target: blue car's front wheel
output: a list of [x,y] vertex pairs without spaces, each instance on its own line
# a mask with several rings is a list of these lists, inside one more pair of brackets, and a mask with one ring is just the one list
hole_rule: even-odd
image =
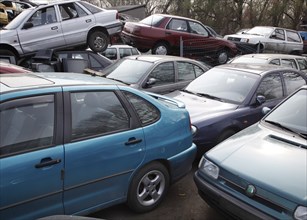
[[147,165],[137,172],[132,181],[129,189],[127,202],[129,207],[133,210],[137,212],[146,212],[151,210],[155,208],[163,199],[169,187],[169,174],[166,168],[162,164],[155,162]]

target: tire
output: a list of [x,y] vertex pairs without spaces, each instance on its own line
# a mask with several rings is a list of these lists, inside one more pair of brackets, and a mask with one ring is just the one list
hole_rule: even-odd
[[0,49],[0,55],[13,56],[15,59],[17,65],[18,62],[18,58],[15,53],[10,50],[6,49]]
[[160,42],[158,43],[154,46],[152,50],[152,54],[159,55],[166,55],[170,54],[170,50],[168,45],[166,43]]
[[227,63],[227,62],[229,59],[229,52],[225,49],[221,49],[223,50],[219,50],[217,54],[217,62],[219,65]]
[[151,49],[138,48],[137,49],[142,53],[146,53]]
[[88,45],[92,51],[97,52],[102,52],[106,50],[110,42],[109,43],[109,38],[107,34],[101,31],[95,31],[91,33],[88,39]]
[[152,210],[159,205],[165,196],[169,188],[170,180],[169,174],[166,168],[161,164],[157,162],[149,164],[139,170],[133,178],[128,193],[127,204],[129,208],[136,212],[142,213],[143,212],[147,212]]
[[228,130],[224,131],[218,138],[217,141],[216,145],[217,144],[225,140],[236,133],[236,131],[232,130]]

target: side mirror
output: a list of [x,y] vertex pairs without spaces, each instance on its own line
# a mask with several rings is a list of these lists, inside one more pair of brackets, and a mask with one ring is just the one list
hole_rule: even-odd
[[267,107],[263,107],[262,110],[262,114],[265,115],[269,112],[271,111],[271,109]]
[[26,22],[23,27],[22,29],[28,29],[33,27],[34,26],[32,22]]
[[147,82],[146,83],[147,86],[150,86],[156,83],[157,81],[157,79],[153,78],[149,78]]
[[266,98],[262,95],[257,95],[256,100],[256,104],[260,105],[264,103],[266,100]]

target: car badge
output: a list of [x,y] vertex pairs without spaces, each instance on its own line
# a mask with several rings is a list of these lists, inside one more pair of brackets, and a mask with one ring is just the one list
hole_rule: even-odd
[[247,196],[252,197],[256,194],[256,190],[255,186],[251,185],[249,185],[247,186],[245,191]]

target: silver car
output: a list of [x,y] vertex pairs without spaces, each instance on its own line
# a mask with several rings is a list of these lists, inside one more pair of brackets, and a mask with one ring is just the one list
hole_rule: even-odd
[[248,53],[263,52],[270,53],[268,52],[279,53],[283,53],[300,55],[303,51],[303,41],[298,31],[278,27],[264,26],[257,26],[239,34],[227,35],[224,36],[225,39],[232,41],[236,44],[238,48],[243,54]]
[[272,64],[277,65],[294,68],[306,73],[307,75],[307,57],[300,56],[287,54],[267,54],[261,53],[259,54],[247,54],[239,56],[236,57],[229,61],[229,63],[251,63],[256,64],[254,63],[263,64]]
[[32,54],[39,50],[46,49],[61,49],[79,46],[89,46],[94,52],[101,52],[106,49],[110,41],[110,36],[121,32],[122,24],[118,18],[118,11],[114,10],[109,10],[103,9],[84,1],[73,0],[62,1],[45,5],[41,5],[37,7],[26,9],[0,31],[0,54],[14,56],[17,60],[21,57]]

